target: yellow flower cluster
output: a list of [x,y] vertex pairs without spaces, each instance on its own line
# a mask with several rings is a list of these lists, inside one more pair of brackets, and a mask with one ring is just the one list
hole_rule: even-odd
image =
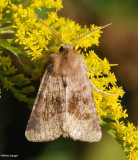
[[[135,127],[133,124],[133,123],[128,122],[126,126],[123,122],[124,121],[119,122],[119,120],[116,120],[113,124],[114,128],[117,130],[117,134],[118,134],[120,140],[122,140],[124,150],[128,153],[129,153],[127,157],[128,157],[129,160],[137,160],[138,158],[138,127]],[[130,148],[127,147],[129,146]]]
[[[17,70],[15,67],[15,66],[12,65],[12,60],[10,56],[4,56],[2,55],[2,51],[0,51],[1,55],[0,53],[0,69],[2,69],[0,77],[2,81],[3,77],[2,79],[2,74],[6,76],[8,76],[12,74],[15,74]],[[14,83],[12,83],[9,79],[8,81],[6,77],[4,81],[3,79],[4,87],[5,88],[8,90],[12,85],[13,87]]]
[[[54,8],[57,10],[56,11],[52,11],[47,13],[48,18],[43,21],[52,28],[60,36],[63,41],[67,43],[71,43],[77,39],[85,33],[86,33],[90,30],[85,26],[84,28],[81,28],[79,24],[75,24],[75,22],[68,19],[66,20],[62,17],[58,17],[56,12],[58,10],[63,7],[62,6],[61,1],[57,0],[58,1],[51,0],[43,1],[34,0],[30,7],[26,8],[28,9],[23,9],[23,5],[16,6],[12,4],[11,4],[8,11],[13,13],[14,23],[15,23],[14,27],[18,29],[16,33],[17,38],[15,42],[19,42],[19,44],[23,44],[25,47],[25,49],[29,49],[28,55],[31,55],[33,61],[34,60],[38,60],[42,58],[43,58],[44,53],[43,52],[45,51],[50,53],[51,52],[58,52],[58,48],[62,45],[61,44],[55,36],[56,35],[51,35],[51,31],[45,26],[42,24],[38,22],[36,22],[36,19],[32,13],[31,10],[36,8],[45,7]],[[98,40],[102,31],[98,31],[96,32],[91,34],[86,37],[84,37],[84,39],[79,41],[75,47],[77,49],[78,47],[82,47],[86,48],[94,44],[98,45],[99,41]],[[98,28],[93,25],[92,25],[91,30]]]
[[87,53],[85,57],[84,55],[85,62],[88,68],[92,69],[94,71],[92,72],[88,72],[89,78],[90,76],[93,83],[94,83],[97,88],[108,93],[110,90],[111,95],[110,96],[102,93],[99,93],[94,90],[94,95],[96,103],[96,105],[98,109],[99,116],[101,119],[105,118],[109,118],[113,120],[114,120],[127,117],[126,110],[123,110],[120,102],[118,99],[118,98],[123,96],[124,92],[122,89],[122,87],[118,87],[116,84],[116,79],[114,74],[110,72],[110,65],[106,58],[103,60],[100,59],[94,52],[95,51],[90,51],[88,55]]
[[3,16],[3,10],[6,8],[4,7],[8,7],[7,6],[10,1],[8,0],[1,0],[0,3],[0,20],[2,20]]
[[[16,36],[15,43],[20,45],[21,49],[25,51],[20,53],[23,56],[27,58],[27,60],[33,62],[34,68],[30,73],[30,68],[22,64],[24,68],[32,77],[31,79],[27,78],[22,74],[16,74],[16,70],[11,64],[11,58],[8,56],[5,57],[1,56],[0,59],[0,66],[4,70],[8,70],[9,73],[15,74],[10,80],[4,78],[5,86],[6,88],[10,88],[15,96],[20,100],[25,102],[29,101],[26,94],[34,90],[33,86],[29,86],[29,88],[24,88],[20,91],[16,90],[13,86],[15,81],[18,86],[22,86],[31,82],[35,78],[40,78],[42,68],[46,61],[48,57],[49,53],[57,53],[62,44],[59,40],[46,26],[39,22],[33,14],[35,10],[41,12],[43,6],[46,10],[45,17],[46,17],[43,21],[54,30],[63,41],[65,43],[71,43],[75,42],[78,38],[89,32],[98,28],[97,26],[91,25],[90,30],[86,26],[83,28],[78,24],[73,21],[57,15],[57,11],[62,8],[62,0],[32,0],[30,4],[26,7],[23,7],[21,4],[17,6],[11,1],[7,7],[6,13],[10,13],[13,22]],[[87,72],[92,81],[98,89],[107,92],[113,95],[108,95],[101,93],[99,93],[94,90],[93,91],[99,117],[101,121],[101,124],[108,128],[108,132],[113,136],[121,143],[123,148],[126,153],[129,160],[134,160],[138,159],[138,130],[133,124],[128,122],[127,124],[120,120],[128,116],[126,112],[122,107],[120,99],[124,94],[122,87],[118,87],[116,83],[116,78],[114,74],[110,72],[111,66],[115,66],[117,64],[109,64],[108,60],[105,57],[103,60],[98,57],[92,49],[88,54],[87,52],[87,48],[93,45],[99,45],[99,38],[101,35],[102,31],[96,31],[79,40],[74,46],[76,50],[81,47],[84,48],[84,52],[78,49],[78,53],[82,54],[84,58],[86,64],[89,69],[93,70],[93,72]],[[106,119],[109,119],[107,124]]]
[[32,0],[31,6],[29,6],[33,9],[37,8],[40,9],[42,8],[40,7],[52,8],[56,8],[56,11],[60,10],[62,7],[63,9],[62,2],[61,0],[55,0],[57,1],[51,0]]
[[17,70],[15,67],[15,66],[12,65],[12,60],[10,56],[4,56],[0,55],[0,65],[3,69],[4,73],[8,75],[11,74],[15,74]]

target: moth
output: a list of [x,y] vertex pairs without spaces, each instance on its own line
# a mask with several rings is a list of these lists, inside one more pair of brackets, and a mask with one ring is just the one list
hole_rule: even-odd
[[49,63],[47,61],[46,69],[42,79],[38,93],[30,116],[26,130],[25,135],[28,140],[34,142],[38,142],[51,141],[61,136],[66,137],[70,137],[76,140],[91,142],[99,141],[101,139],[102,135],[100,124],[94,99],[91,86],[98,91],[103,93],[108,94],[103,91],[98,90],[91,81],[90,81],[86,71],[87,69],[90,71],[86,66],[84,62],[83,57],[79,54],[77,52],[73,47],[73,46],[77,41],[85,36],[90,33],[101,29],[106,27],[111,24],[109,24],[86,34],[80,38],[72,45],[68,43],[64,43],[61,39],[51,28],[38,18],[36,17],[39,21],[45,25],[60,39],[63,44],[63,46],[59,49],[59,53],[55,54],[51,54]]

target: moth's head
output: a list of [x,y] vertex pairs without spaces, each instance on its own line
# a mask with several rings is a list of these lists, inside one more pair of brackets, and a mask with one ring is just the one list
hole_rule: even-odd
[[65,43],[59,50],[59,52],[63,52],[73,50],[73,45],[72,45],[69,43]]
[[72,45],[69,43],[65,43],[63,46],[64,50],[66,48],[73,49],[73,45]]

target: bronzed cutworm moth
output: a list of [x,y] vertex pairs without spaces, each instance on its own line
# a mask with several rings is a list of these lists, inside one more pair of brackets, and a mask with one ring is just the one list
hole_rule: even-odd
[[[49,141],[53,140],[61,136],[61,135],[65,137],[68,136],[76,140],[86,141],[90,142],[99,141],[102,135],[100,124],[96,108],[92,91],[91,86],[95,88],[98,92],[99,91],[90,80],[86,72],[87,68],[81,55],[77,53],[71,44],[65,43],[59,37],[50,27],[45,24],[62,42],[64,46],[59,49],[59,53],[55,54],[51,54],[51,59],[48,63],[43,77],[40,86],[33,108],[32,112],[30,116],[25,134],[26,138],[30,141],[36,142]],[[83,37],[90,33],[95,31],[91,31],[83,36]],[[36,17],[40,22],[44,24],[41,20]],[[99,30],[109,25],[110,24],[98,29]],[[106,92],[100,91],[104,93]],[[75,43],[79,40],[78,39]]]

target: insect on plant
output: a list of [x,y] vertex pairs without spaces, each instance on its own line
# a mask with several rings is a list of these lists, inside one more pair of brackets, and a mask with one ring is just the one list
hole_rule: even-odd
[[67,137],[69,136],[75,140],[78,140],[92,142],[101,140],[102,134],[100,124],[97,112],[91,87],[93,87],[97,92],[101,92],[105,94],[112,95],[105,92],[97,89],[95,85],[90,81],[88,76],[86,70],[92,72],[92,70],[88,69],[85,64],[83,58],[72,46],[78,41],[89,34],[98,30],[100,30],[110,25],[110,23],[98,29],[89,32],[85,34],[73,43],[74,44],[65,43],[62,40],[50,27],[34,15],[35,17],[57,36],[63,45],[59,50],[59,53],[50,55],[50,59],[46,65],[46,69],[41,82],[40,86],[33,108],[32,112],[29,119],[25,134],[27,139],[34,142],[50,141],[55,139],[62,135],[62,136]]

